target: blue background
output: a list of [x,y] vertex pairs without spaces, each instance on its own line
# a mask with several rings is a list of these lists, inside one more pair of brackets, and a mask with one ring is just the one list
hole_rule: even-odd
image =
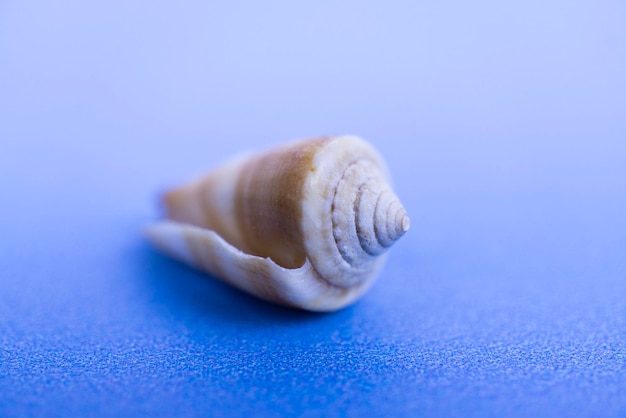
[[[146,415],[349,415],[394,413],[442,416],[626,416],[626,4],[622,1],[436,1],[345,2],[57,1],[2,0],[0,8],[0,415],[117,415],[123,412]],[[143,225],[158,218],[157,192],[187,179],[244,150],[263,149],[294,138],[353,132],[370,140],[388,160],[399,194],[412,218],[412,229],[395,247],[375,288],[354,306],[332,315],[308,314],[265,304],[155,253],[140,235]]]

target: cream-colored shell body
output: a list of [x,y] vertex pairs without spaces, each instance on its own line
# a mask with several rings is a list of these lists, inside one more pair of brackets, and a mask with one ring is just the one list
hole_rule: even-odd
[[261,154],[233,161],[192,183],[168,193],[163,197],[168,219],[147,228],[147,236],[158,249],[171,256],[209,273],[245,291],[272,302],[313,311],[333,311],[352,303],[371,286],[385,260],[385,250],[409,229],[409,218],[391,188],[387,170],[381,156],[362,139],[352,136],[338,136],[294,142]]

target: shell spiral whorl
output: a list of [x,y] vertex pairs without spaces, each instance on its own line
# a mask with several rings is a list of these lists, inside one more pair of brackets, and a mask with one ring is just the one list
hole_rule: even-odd
[[167,193],[164,197],[168,220],[148,228],[148,237],[160,250],[261,298],[282,304],[314,311],[332,311],[352,303],[370,287],[386,259],[385,251],[409,229],[409,217],[391,188],[388,171],[381,157],[368,143],[355,136],[330,137],[294,142],[251,157],[234,161],[190,184]]
[[[313,193],[305,197],[304,204],[311,208],[316,208],[316,214],[326,217],[326,224],[320,218],[315,225],[318,229],[315,239],[307,244],[307,254],[319,274],[335,286],[350,287],[371,280],[385,260],[383,253],[401,236],[409,229],[408,216],[398,199],[392,191],[387,168],[379,154],[367,143],[356,137],[342,137],[330,142],[317,154],[315,175],[310,180],[315,184],[327,183],[331,189],[325,194]],[[306,231],[308,226],[305,218],[304,227]],[[326,190],[311,187],[310,190]],[[311,233],[304,235],[315,236]]]
[[[344,218],[337,216],[343,208],[348,209],[354,214],[355,232],[362,251],[371,256],[380,255],[408,230],[409,224],[406,212],[395,195],[387,189],[386,184],[366,172],[361,172],[362,176],[353,184],[343,185],[348,182],[344,176],[340,182],[338,189],[333,202],[333,225],[334,235],[343,258],[353,266],[354,255],[349,252],[345,245],[339,246],[341,231],[346,227],[340,223]],[[343,195],[341,192],[350,187],[356,188],[356,193]],[[353,164],[348,170],[358,170],[357,166],[366,164]],[[352,207],[345,201],[347,197],[353,197]]]

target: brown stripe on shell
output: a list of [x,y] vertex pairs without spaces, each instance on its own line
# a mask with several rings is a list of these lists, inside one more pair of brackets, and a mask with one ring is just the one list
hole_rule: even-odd
[[306,257],[301,226],[303,188],[309,173],[315,170],[313,162],[317,152],[330,138],[320,138],[314,141],[298,142],[282,147],[253,158],[242,168],[235,186],[234,203],[234,210],[241,234],[243,251],[249,254],[270,258],[279,265],[288,268],[296,268],[303,265]]
[[187,186],[181,187],[167,192],[162,197],[167,214],[167,218],[177,221],[204,227],[202,213],[196,202],[192,199],[196,193],[197,184],[194,183]]
[[219,213],[206,196],[209,195],[208,191],[216,188],[219,180],[216,173],[214,172],[191,184],[167,192],[163,197],[163,199],[167,213],[167,218],[176,221],[197,226],[216,231],[219,235],[228,237],[230,235],[222,228],[221,217]]
[[204,178],[195,191],[197,200],[200,207],[202,227],[216,231],[221,236],[227,236],[226,231],[222,231],[219,213],[209,200],[207,191],[218,187],[218,179],[216,175],[209,175]]

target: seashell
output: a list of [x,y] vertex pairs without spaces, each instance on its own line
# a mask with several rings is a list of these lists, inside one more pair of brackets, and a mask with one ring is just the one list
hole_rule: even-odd
[[312,311],[333,311],[346,306],[362,296],[372,284],[386,259],[386,250],[409,229],[410,223],[406,212],[391,188],[387,169],[378,152],[362,139],[354,136],[337,136],[293,142],[257,155],[238,159],[187,185],[166,193],[163,199],[168,219],[147,227],[147,237],[160,251],[223,280],[238,288],[268,301]]

